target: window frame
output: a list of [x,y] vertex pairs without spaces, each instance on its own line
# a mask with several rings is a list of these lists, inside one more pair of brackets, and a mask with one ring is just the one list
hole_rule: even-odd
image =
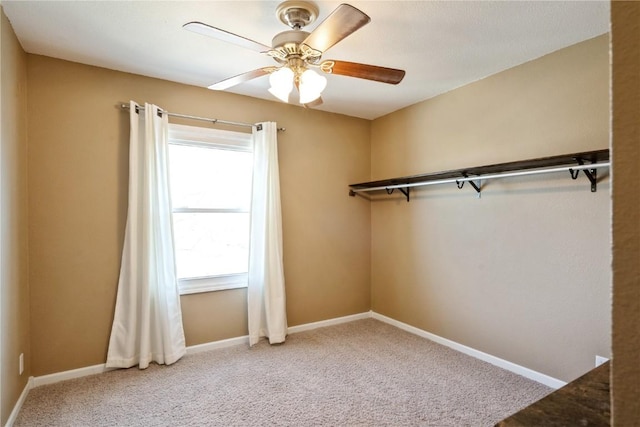
[[[240,151],[253,153],[253,134],[248,133],[176,124],[169,124],[169,145],[180,145],[212,149]],[[225,274],[209,276],[182,278],[177,278],[179,293],[181,295],[244,288],[248,287],[248,272]],[[251,209],[225,208],[175,208],[171,206],[172,222],[174,213],[247,213],[251,214]]]

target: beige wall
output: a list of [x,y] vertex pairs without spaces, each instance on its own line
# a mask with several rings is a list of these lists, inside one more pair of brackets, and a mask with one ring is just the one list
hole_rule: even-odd
[[[0,8],[1,46],[0,51],[1,71],[0,88],[1,98],[0,115],[1,119],[0,152],[0,243],[0,333],[1,337],[0,372],[0,424],[4,425],[21,393],[25,387],[30,374],[29,357],[29,307],[27,233],[27,197],[26,94],[26,55],[22,50],[4,13]],[[19,376],[19,353],[25,354],[25,371]]]
[[612,410],[613,426],[637,426],[640,419],[640,209],[640,196],[634,184],[638,182],[638,171],[640,167],[640,60],[640,2],[612,2],[612,62],[613,66],[612,85],[612,109],[613,201],[612,209],[613,239],[613,311]]
[[[454,184],[414,190],[409,204],[400,196],[377,195],[372,203],[372,310],[479,350],[568,382],[593,367],[595,355],[610,356],[610,293],[609,180],[600,180],[597,193],[592,193],[585,177],[573,182],[568,174],[486,181],[480,200],[468,185],[459,191]],[[607,148],[609,139],[609,82],[608,36],[604,35],[557,52],[375,120],[372,127],[372,179],[379,179]]]
[[[113,313],[126,213],[128,153],[128,114],[116,106],[131,99],[155,103],[169,111],[244,122],[275,121],[287,131],[279,133],[279,145],[288,323],[294,325],[367,311],[370,307],[370,265],[369,260],[370,210],[367,202],[355,202],[347,196],[347,183],[367,179],[370,174],[369,121],[240,96],[33,55],[28,55],[29,198],[32,372],[35,376],[104,363]],[[187,345],[246,335],[246,290],[233,290],[182,297]]]

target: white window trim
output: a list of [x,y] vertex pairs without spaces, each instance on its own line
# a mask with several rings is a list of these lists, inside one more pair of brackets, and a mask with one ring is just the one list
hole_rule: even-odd
[[[247,133],[230,131],[173,124],[169,124],[169,138],[170,144],[179,144],[209,148],[244,151],[253,152],[252,133]],[[185,278],[178,279],[178,286],[180,295],[244,288],[248,287],[248,273],[229,274],[201,277]],[[171,212],[178,213],[203,212],[218,213],[245,213],[249,211],[241,209],[213,209],[191,208],[177,208]]]
[[236,149],[240,151],[252,151],[252,133],[247,133],[196,127],[183,125],[169,124],[169,139],[171,144],[183,144],[193,146],[197,146],[227,149]]

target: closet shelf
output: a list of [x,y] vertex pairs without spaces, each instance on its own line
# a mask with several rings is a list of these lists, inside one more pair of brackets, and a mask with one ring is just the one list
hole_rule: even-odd
[[597,192],[597,169],[609,167],[609,149],[598,150],[518,161],[438,172],[373,181],[354,184],[350,184],[349,196],[355,196],[358,192],[385,191],[390,195],[396,188],[404,194],[408,202],[410,198],[410,189],[414,187],[450,183],[455,183],[459,189],[463,188],[465,182],[469,182],[470,186],[480,195],[482,188],[482,180],[494,179],[526,175],[562,172],[568,171],[572,179],[577,179],[581,170],[591,183],[591,192]]

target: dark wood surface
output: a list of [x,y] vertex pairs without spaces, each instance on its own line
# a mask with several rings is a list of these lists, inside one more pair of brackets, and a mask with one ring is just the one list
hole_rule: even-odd
[[433,181],[442,179],[461,178],[467,176],[480,176],[484,175],[540,168],[545,168],[578,165],[578,159],[586,164],[602,162],[609,160],[609,149],[592,151],[547,157],[482,166],[465,168],[440,172],[430,173],[354,184],[350,184],[351,189],[361,189],[413,183]]
[[609,361],[598,367],[515,414],[497,424],[496,427],[537,426],[610,426],[610,420]]

